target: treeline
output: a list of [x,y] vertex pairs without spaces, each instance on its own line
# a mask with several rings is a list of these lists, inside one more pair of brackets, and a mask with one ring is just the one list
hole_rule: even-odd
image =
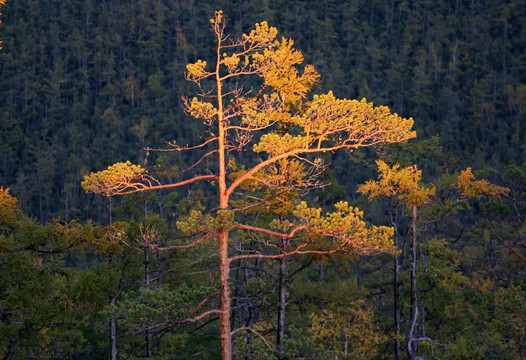
[[[420,187],[431,201],[412,203],[417,215],[406,207],[412,202],[399,182],[396,196],[389,195],[387,184],[398,176],[379,177],[379,192],[370,186],[363,193],[376,192],[378,198],[368,210],[379,222],[393,227],[396,251],[374,256],[362,256],[349,254],[288,256],[283,260],[248,259],[232,261],[231,269],[232,328],[251,329],[256,332],[237,332],[233,338],[233,354],[235,359],[407,359],[421,358],[460,359],[520,359],[524,357],[526,298],[524,279],[526,264],[523,241],[525,228],[526,167],[509,167],[502,180],[511,188],[511,197],[477,199],[477,193],[493,187],[482,180],[473,180],[469,170],[458,176],[447,175],[432,184],[425,181]],[[0,349],[5,359],[117,359],[122,358],[191,359],[221,359],[217,316],[199,317],[219,307],[217,245],[214,240],[188,249],[168,250],[189,242],[188,236],[167,219],[147,209],[159,196],[126,196],[125,201],[128,221],[115,221],[112,227],[57,220],[42,225],[24,215],[17,207],[18,201],[2,188],[0,195]],[[253,252],[276,255],[264,249],[270,242],[261,237],[238,234],[232,237],[232,255]],[[166,201],[166,208],[186,222],[202,207],[192,201]],[[252,221],[270,215],[259,211],[243,217]],[[416,317],[411,310],[414,302],[417,309]],[[367,208],[364,197],[361,208]],[[408,355],[408,339],[412,350]]]
[[[153,245],[169,247],[187,240],[175,221],[214,202],[208,187],[109,198],[85,193],[80,184],[86,175],[125,160],[142,165],[167,182],[200,159],[198,151],[179,154],[147,151],[143,148],[166,148],[165,140],[190,145],[201,143],[206,128],[183,113],[181,95],[193,96],[197,89],[184,80],[187,63],[215,57],[209,18],[222,7],[232,37],[250,30],[256,22],[266,21],[293,41],[323,77],[315,92],[333,91],[338,97],[366,99],[414,120],[419,139],[408,144],[327,157],[333,163],[320,180],[328,184],[303,198],[316,207],[340,200],[354,201],[373,224],[393,226],[398,252],[376,256],[292,256],[283,261],[242,260],[231,263],[232,325],[255,329],[268,343],[250,331],[234,335],[234,356],[240,359],[357,359],[422,357],[448,359],[524,359],[526,352],[525,256],[526,212],[525,80],[526,4],[522,1],[269,1],[220,2],[186,1],[47,1],[9,1],[2,9],[0,65],[0,186],[0,349],[5,359],[90,358],[219,358],[219,333],[215,317],[189,323],[188,318],[218,306],[216,245],[213,241],[188,250],[151,251]],[[423,170],[421,184],[437,190],[414,214],[403,197],[379,196],[372,201],[356,192],[358,185],[377,178],[375,161],[379,156],[389,165]],[[465,182],[486,188],[483,178],[510,190],[491,197],[463,190],[460,171],[470,165],[478,181],[463,172]],[[233,238],[231,251],[257,250],[264,242],[253,236]],[[250,215],[257,219],[272,216],[263,212]]]

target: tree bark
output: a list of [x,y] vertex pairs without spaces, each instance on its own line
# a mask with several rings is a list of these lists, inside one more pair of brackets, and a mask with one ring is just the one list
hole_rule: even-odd
[[[287,280],[286,276],[287,262],[287,257],[282,257],[284,258],[279,259],[279,288],[278,311],[277,338],[277,345],[279,352],[278,356],[280,360],[284,358],[283,351],[284,353],[284,346],[283,341],[285,334],[285,327],[286,305],[286,286]],[[287,244],[287,239],[281,239],[281,247],[283,252],[287,251],[286,250]]]
[[117,360],[118,356],[117,347],[117,320],[115,307],[115,303],[116,297],[112,297],[110,301],[111,307],[112,307],[112,311],[110,323],[110,359],[113,360]]
[[[146,250],[144,254],[145,256],[145,281],[146,289],[151,289],[151,282],[150,259],[150,254],[148,250]],[[146,332],[146,357],[151,358],[153,357],[153,336],[152,331],[150,326],[148,326]]]
[[[399,255],[395,254],[393,257],[394,276],[393,283],[393,311],[394,327],[396,338],[394,346],[395,346],[395,360],[401,360],[401,345],[399,339],[401,328],[400,300],[400,260]],[[394,228],[394,240],[393,240],[395,248],[398,248],[398,231],[396,217],[396,213],[394,218],[391,213],[390,216],[391,223]]]
[[[232,339],[230,317],[231,303],[229,283],[230,269],[230,260],[228,254],[228,248],[229,230],[224,223],[225,227],[219,230],[218,235],[219,268],[220,276],[220,336],[222,360],[232,360]],[[229,203],[229,197],[227,193],[226,178],[227,155],[226,145],[227,132],[223,109],[223,102],[222,83],[220,75],[220,68],[222,56],[221,51],[221,43],[223,40],[223,25],[217,24],[215,28],[218,40],[216,69],[215,73],[217,106],[218,146],[218,178],[219,206],[220,210],[224,210],[228,209]]]
[[411,254],[411,271],[410,275],[411,289],[410,321],[406,336],[406,349],[409,360],[413,360],[416,359],[417,353],[417,343],[413,341],[413,336],[416,326],[418,315],[417,290],[416,279],[416,242],[417,238],[416,234],[417,212],[417,207],[413,205],[412,210],[412,231]]
[[221,350],[222,360],[232,360],[232,340],[230,320],[230,294],[229,281],[230,265],[228,257],[228,230],[221,230],[218,236],[219,246],[219,255],[220,287],[220,330]]
[[156,284],[157,288],[160,288],[162,283],[162,260],[161,253],[159,252],[157,252],[156,257]]

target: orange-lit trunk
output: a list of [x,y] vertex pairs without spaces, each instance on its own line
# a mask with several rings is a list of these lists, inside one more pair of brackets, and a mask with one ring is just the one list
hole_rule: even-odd
[[232,341],[230,321],[230,295],[229,280],[230,266],[228,256],[228,231],[224,230],[218,234],[219,248],[219,253],[220,289],[220,329],[221,351],[223,360],[228,360],[232,359]]
[[[225,228],[219,231],[218,236],[218,249],[219,261],[220,283],[220,336],[222,360],[232,360],[232,338],[230,322],[230,313],[231,309],[229,281],[230,271],[230,261],[228,255],[228,248],[229,230]],[[220,78],[220,67],[221,59],[220,46],[218,46],[217,55],[216,76],[218,111],[218,184],[220,209],[224,210],[228,208],[228,200],[226,184],[226,131],[223,111],[222,84]],[[219,33],[218,39],[221,43],[221,36]]]

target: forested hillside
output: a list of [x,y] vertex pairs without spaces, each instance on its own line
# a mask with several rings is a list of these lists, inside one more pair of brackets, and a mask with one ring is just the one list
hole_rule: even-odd
[[[526,359],[526,5],[525,1],[331,0],[264,1],[140,0],[78,1],[9,0],[1,7],[0,98],[0,352],[5,359],[226,358],[224,323],[229,324],[234,359],[437,359]],[[277,29],[277,42],[289,37],[305,59],[287,67],[267,53],[264,61],[224,54],[225,69],[216,76],[234,76],[241,63],[254,78],[230,83],[225,100],[240,121],[230,132],[238,135],[225,160],[207,141],[220,135],[210,127],[209,108],[191,99],[201,92],[220,100],[216,85],[206,85],[205,60],[210,72],[217,55],[217,40],[210,20],[220,8],[229,39],[242,39],[263,22]],[[306,125],[295,118],[316,119],[351,110],[331,109],[334,104],[363,111],[367,129],[346,127],[344,135],[316,120]],[[232,230],[224,261],[215,240]],[[129,173],[124,188],[109,188],[108,178]],[[223,178],[235,198],[223,201],[220,164],[225,164]],[[204,179],[170,189],[154,186],[177,183],[184,177]],[[255,34],[252,40],[268,52],[272,43]],[[228,317],[225,321],[224,292],[230,292]],[[304,137],[309,151],[304,157],[297,143]],[[272,60],[280,72],[278,76],[265,69]],[[217,272],[227,261],[229,278]],[[249,171],[268,160],[268,170]],[[406,126],[414,119],[415,140]],[[383,236],[391,231],[393,244],[386,244]],[[268,138],[262,133],[277,123]],[[283,153],[296,155],[290,164]],[[335,148],[320,146],[331,139]],[[273,98],[266,84],[280,94]],[[289,49],[288,59],[298,55]],[[324,149],[318,159],[312,153]],[[356,103],[335,100],[358,99]]]
[[[208,29],[208,19],[215,8],[207,2],[134,1],[74,2],[11,1],[4,8],[4,49],[0,55],[2,134],[1,180],[20,199],[23,211],[44,221],[59,216],[66,219],[97,216],[80,188],[80,182],[88,170],[100,169],[116,161],[137,161],[145,156],[140,149],[146,146],[159,147],[165,141],[176,140],[181,143],[195,143],[197,134],[184,120],[180,98],[189,88],[183,77],[186,64],[210,54],[212,38]],[[523,104],[526,97],[524,7],[522,2],[486,2],[365,1],[361,2],[331,1],[296,1],[292,7],[289,1],[244,1],[234,5],[226,1],[213,6],[223,9],[234,34],[245,31],[258,22],[267,21],[285,36],[291,37],[322,76],[319,92],[331,89],[340,97],[362,99],[389,106],[394,112],[415,118],[415,127],[421,140],[438,134],[445,153],[452,157],[450,168],[469,165],[479,168],[521,162],[526,159]],[[343,165],[341,179],[352,180],[352,174],[346,174]],[[168,159],[171,166],[187,159]]]

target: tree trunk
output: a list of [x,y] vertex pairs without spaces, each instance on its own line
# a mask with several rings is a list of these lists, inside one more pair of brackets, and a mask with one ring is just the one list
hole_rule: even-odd
[[[146,289],[151,289],[151,282],[150,259],[150,254],[148,250],[146,250],[144,254],[145,256],[145,281]],[[153,336],[152,331],[150,326],[148,325],[146,332],[146,357],[151,358],[153,357]]]
[[232,360],[232,341],[230,321],[230,296],[229,279],[230,265],[228,255],[228,230],[221,230],[218,235],[219,247],[219,260],[220,282],[220,335],[222,360]]
[[150,289],[151,278],[150,275],[150,254],[148,250],[147,249],[144,253],[145,257],[145,264],[144,262],[145,270],[145,284],[147,289]]
[[[286,305],[286,286],[287,280],[286,276],[287,260],[287,256],[279,259],[279,288],[278,311],[277,338],[277,345],[279,352],[279,359],[283,359],[284,357],[283,353],[284,349],[283,341],[285,333],[285,327]],[[285,239],[281,239],[281,247],[283,252],[286,252],[287,243]]]
[[23,334],[24,333],[29,329],[25,327],[25,328],[21,329],[13,336],[9,342],[9,345],[7,346],[5,355],[2,360],[12,360],[14,357],[16,350],[16,348],[18,341]]
[[[393,257],[394,276],[393,283],[393,300],[394,298],[393,310],[394,328],[396,337],[395,346],[395,360],[401,360],[401,345],[399,339],[401,327],[400,300],[400,262],[399,255],[395,254]],[[394,218],[391,213],[390,215],[391,224],[392,224],[394,228],[394,244],[395,248],[398,248],[398,233],[396,217],[396,214]]]
[[400,301],[400,287],[399,272],[400,268],[398,255],[394,255],[394,282],[393,286],[394,298],[394,310],[393,308],[394,316],[394,325],[396,337],[395,346],[395,360],[401,360],[401,345],[399,339],[401,327]]
[[348,354],[348,347],[349,345],[347,332],[345,330],[344,332],[344,355],[347,356]]
[[115,306],[115,301],[116,297],[112,297],[110,301],[111,307],[112,307],[112,311],[110,323],[110,359],[113,360],[117,360],[118,353],[117,350],[117,316]]
[[417,344],[413,340],[413,336],[416,326],[418,315],[417,293],[416,280],[416,238],[417,206],[412,206],[412,231],[411,254],[411,271],[410,275],[411,289],[411,299],[409,327],[406,336],[406,349],[409,360],[413,360],[416,359],[417,353]]
[[[117,350],[117,317],[115,305],[117,295],[119,294],[117,290],[116,294],[110,295],[109,299],[110,301],[111,312],[110,325],[110,360],[117,360],[118,353]],[[112,272],[113,270],[113,258],[111,255],[108,260],[109,271],[108,272],[109,283],[112,288],[113,280]],[[111,207],[111,200],[110,205]],[[110,223],[111,225],[111,218]]]
[[[218,234],[220,285],[220,335],[222,360],[232,360],[232,340],[230,319],[231,303],[229,283],[230,269],[230,260],[228,254],[228,245],[229,231],[226,227],[219,230]],[[226,151],[226,143],[227,133],[223,110],[223,103],[222,84],[220,72],[221,58],[221,43],[223,40],[222,29],[218,23],[215,28],[218,40],[216,69],[215,74],[216,86],[217,112],[218,116],[217,121],[218,131],[217,139],[218,149],[217,153],[218,157],[218,178],[219,206],[220,210],[227,210],[230,202],[227,194],[226,177],[226,168],[227,164]]]
[[156,285],[158,289],[161,287],[162,281],[162,260],[161,253],[159,252],[157,252],[156,257],[156,282],[157,284]]

